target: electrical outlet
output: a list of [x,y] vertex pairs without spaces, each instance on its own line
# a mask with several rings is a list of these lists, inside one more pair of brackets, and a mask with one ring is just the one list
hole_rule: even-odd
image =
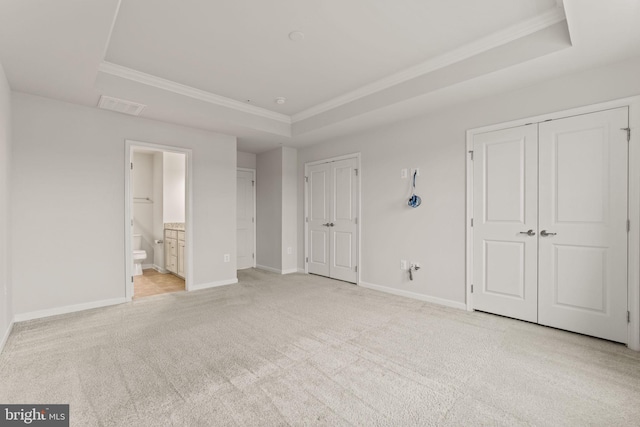
[[224,254],[224,262],[226,263],[230,262],[230,254]]
[[406,178],[408,177],[408,170],[406,168],[402,168],[404,169],[401,169],[401,178],[405,179]]
[[401,270],[407,270],[407,261],[405,260],[401,260],[400,262],[400,266]]
[[292,254],[292,247],[287,247],[287,254],[290,255]]

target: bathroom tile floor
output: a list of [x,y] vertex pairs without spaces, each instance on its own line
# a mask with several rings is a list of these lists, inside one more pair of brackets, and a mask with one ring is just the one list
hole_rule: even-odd
[[133,299],[137,299],[149,296],[181,291],[185,291],[185,281],[182,279],[172,274],[164,274],[152,269],[143,269],[143,275],[134,277],[134,294]]

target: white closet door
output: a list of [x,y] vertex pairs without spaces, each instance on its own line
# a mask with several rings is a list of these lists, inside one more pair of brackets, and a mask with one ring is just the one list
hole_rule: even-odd
[[254,171],[249,171],[237,170],[237,269],[242,269],[249,268],[254,266],[254,241],[255,237],[254,232],[254,206],[255,202],[254,195]]
[[628,108],[605,111],[541,123],[539,129],[540,134],[539,255],[539,323],[546,325],[621,342],[627,342],[627,165],[628,147],[625,129],[628,125]]
[[308,189],[308,212],[309,272],[315,274],[355,283],[357,279],[357,174],[356,169],[357,161],[355,158],[309,166],[308,175],[309,180]]
[[330,237],[331,246],[330,261],[330,277],[337,279],[355,283],[357,279],[356,265],[357,261],[356,241],[357,237],[357,226],[356,221],[357,211],[356,158],[330,163],[332,188],[331,194]]
[[528,125],[520,127],[481,134],[474,136],[474,187],[473,204],[474,208],[473,277],[473,305],[475,309],[533,322],[537,321],[537,144],[537,125]]
[[330,277],[330,212],[332,211],[331,200],[331,165],[328,163],[316,165],[311,166],[308,171],[308,204],[308,218],[309,222],[308,229],[308,242],[309,254],[308,269],[309,273]]

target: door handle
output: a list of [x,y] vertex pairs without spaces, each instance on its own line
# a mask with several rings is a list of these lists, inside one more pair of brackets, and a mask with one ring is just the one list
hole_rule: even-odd
[[332,223],[326,223],[321,225],[328,227],[332,227],[336,224]]
[[521,234],[525,234],[529,236],[534,236],[536,233],[531,229],[527,230],[529,231],[523,232],[518,233]]
[[542,230],[540,233],[540,235],[544,237],[550,236],[554,236],[558,233],[553,233],[545,231],[547,230]]

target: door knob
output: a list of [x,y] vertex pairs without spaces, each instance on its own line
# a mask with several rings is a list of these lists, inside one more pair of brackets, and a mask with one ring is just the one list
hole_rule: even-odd
[[527,230],[529,231],[523,232],[518,233],[521,234],[525,234],[529,236],[534,236],[536,233],[531,229]]
[[542,230],[540,233],[540,235],[544,237],[550,236],[554,236],[558,233],[553,233],[545,231],[547,230]]
[[329,222],[329,227],[333,227],[335,225],[332,221],[330,224]]
[[322,224],[323,226],[330,227],[330,223],[324,223],[326,224]]

